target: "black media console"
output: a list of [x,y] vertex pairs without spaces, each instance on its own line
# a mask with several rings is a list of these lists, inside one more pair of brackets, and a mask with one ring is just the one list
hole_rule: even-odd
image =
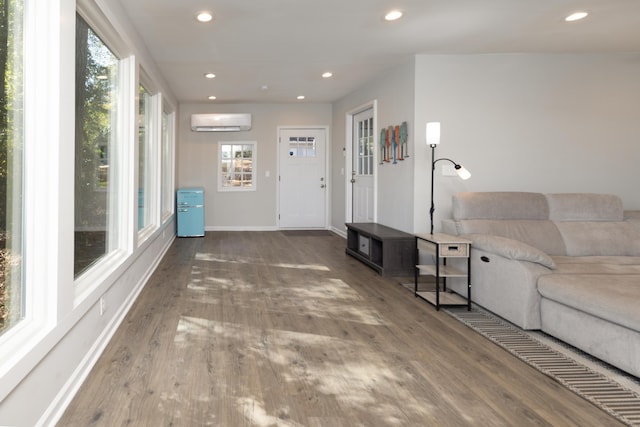
[[347,244],[346,253],[363,262],[384,276],[413,276],[415,272],[415,236],[377,223],[346,223],[347,231]]

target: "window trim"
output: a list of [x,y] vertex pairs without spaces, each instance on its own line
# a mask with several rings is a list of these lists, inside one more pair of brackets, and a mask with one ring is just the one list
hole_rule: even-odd
[[[36,5],[36,0],[24,0],[23,33],[24,136],[23,181],[24,206],[23,219],[23,239],[25,306],[25,317],[0,336],[0,401],[4,400],[40,360],[39,356],[47,353],[52,345],[40,345],[55,326],[59,312],[65,309],[64,302],[66,295],[60,285],[61,279],[69,273],[62,264],[63,254],[68,252],[67,240],[60,238],[60,233],[73,219],[60,214],[69,192],[62,192],[59,180],[47,177],[60,177],[70,169],[61,165],[74,164],[62,151],[73,146],[63,125],[72,123],[68,111],[73,102],[66,94],[63,75],[73,72],[73,64],[64,63],[66,58],[73,57],[64,45],[64,37],[75,34],[73,28],[65,34],[60,25],[60,11],[52,1]],[[37,212],[47,211],[51,222],[38,221]],[[42,52],[56,52],[58,55],[42,55]],[[57,223],[61,229],[51,228],[51,223]],[[37,264],[30,260],[47,260]],[[41,69],[52,70],[43,75]],[[45,139],[49,144],[40,144]]]
[[116,112],[118,123],[117,129],[113,137],[117,139],[119,149],[110,154],[110,162],[118,172],[117,176],[114,180],[114,189],[108,197],[120,196],[110,201],[118,206],[109,217],[109,232],[107,253],[74,279],[74,307],[78,306],[98,289],[107,285],[111,282],[103,278],[111,278],[118,269],[122,267],[129,255],[133,253],[134,217],[128,212],[133,212],[134,201],[125,195],[134,194],[134,172],[136,168],[134,161],[134,152],[137,148],[137,105],[136,64],[135,57],[131,56],[119,60],[119,82],[118,99],[122,100]]
[[[218,141],[218,155],[217,188],[218,192],[240,192],[257,191],[257,172],[258,150],[258,146],[256,141]],[[239,187],[231,186],[223,186],[222,160],[222,147],[225,145],[252,145],[252,173],[251,186],[243,186]]]
[[[161,180],[160,184],[161,190],[161,223],[163,224],[171,218],[175,213],[175,143],[176,115],[175,111],[168,111],[165,107],[165,99],[162,94],[158,94],[162,108],[160,125],[161,131],[161,140],[160,149],[161,153],[160,168]],[[167,145],[167,158],[163,159],[162,155],[165,149],[165,134],[162,129],[162,121],[165,113],[167,117],[166,129]],[[169,165],[169,171],[165,170],[166,163]],[[168,177],[167,182],[163,180],[164,175]]]
[[[138,229],[138,223],[136,219],[137,241],[138,247],[148,239],[160,226],[161,222],[160,213],[161,209],[160,205],[161,201],[160,193],[161,185],[161,154],[160,150],[161,138],[161,110],[162,96],[158,93],[153,93],[153,85],[149,83],[145,73],[141,68],[140,73],[140,80],[137,87],[143,87],[149,96],[148,114],[147,121],[146,153],[145,165],[144,169],[148,180],[145,184],[145,205],[147,222],[142,228]],[[135,204],[135,218],[138,218],[138,193],[141,180],[146,178],[139,176],[139,149],[138,124],[136,119],[136,143],[135,152],[136,177]],[[136,95],[136,106],[139,106],[139,97]],[[138,117],[138,108],[136,108],[136,118]]]

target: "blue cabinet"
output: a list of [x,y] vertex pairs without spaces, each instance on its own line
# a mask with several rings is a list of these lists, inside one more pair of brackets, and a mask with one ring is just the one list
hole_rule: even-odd
[[177,233],[178,237],[200,237],[204,236],[204,189],[199,187],[193,187],[191,188],[182,188],[177,191]]

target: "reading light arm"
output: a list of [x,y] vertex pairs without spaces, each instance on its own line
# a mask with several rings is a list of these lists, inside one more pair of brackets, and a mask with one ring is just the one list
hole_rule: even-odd
[[[461,165],[448,158],[443,158],[435,159],[435,150],[436,144],[430,144],[431,149],[432,153],[432,160],[431,183],[431,204],[429,214],[430,212],[430,234],[433,234],[433,227],[434,229],[433,220],[435,208],[434,201],[434,185],[435,171],[436,163],[440,161],[447,161],[453,164],[456,171],[460,171],[465,169]],[[464,179],[468,178],[468,175],[466,178],[462,178]]]
[[435,170],[435,166],[438,161],[442,161],[445,160],[451,162],[454,166],[455,169],[458,170],[462,169],[462,166],[459,164],[448,158],[441,158],[434,160],[432,163],[432,169]]

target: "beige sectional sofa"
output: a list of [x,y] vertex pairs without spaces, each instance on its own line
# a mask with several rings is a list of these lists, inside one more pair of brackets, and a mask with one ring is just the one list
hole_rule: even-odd
[[[472,299],[477,304],[524,329],[539,329],[640,378],[640,212],[624,212],[620,197],[604,194],[550,194],[515,192],[490,192],[486,193],[459,193],[453,197],[453,219],[443,222],[444,232],[465,236],[472,241],[471,260]],[[464,284],[451,283],[450,287],[464,295]]]

